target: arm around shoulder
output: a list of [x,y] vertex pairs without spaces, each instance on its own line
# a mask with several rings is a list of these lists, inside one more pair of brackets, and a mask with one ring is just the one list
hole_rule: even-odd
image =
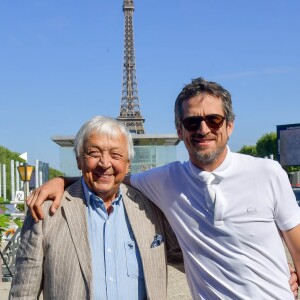
[[33,219],[37,222],[45,217],[41,207],[43,203],[47,200],[52,200],[53,202],[50,208],[50,213],[54,214],[60,205],[61,201],[65,188],[72,184],[80,178],[78,177],[61,177],[63,176],[51,179],[36,189],[27,197],[26,202],[32,215]]
[[282,235],[291,255],[296,271],[298,279],[298,283],[299,283],[300,273],[300,224],[298,224],[298,225],[291,229],[286,231],[282,231]]

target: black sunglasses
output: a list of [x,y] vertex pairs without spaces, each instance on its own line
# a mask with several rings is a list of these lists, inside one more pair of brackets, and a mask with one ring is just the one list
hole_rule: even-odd
[[191,131],[197,131],[200,127],[202,121],[205,121],[206,125],[211,129],[216,130],[220,128],[223,124],[225,117],[221,115],[217,114],[209,114],[211,115],[201,116],[191,116],[184,119],[181,122],[186,130]]

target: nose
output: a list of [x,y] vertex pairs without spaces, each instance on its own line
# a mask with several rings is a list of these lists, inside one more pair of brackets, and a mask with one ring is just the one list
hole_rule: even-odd
[[103,168],[105,168],[105,169],[110,167],[111,166],[111,162],[109,156],[105,155],[101,156],[98,162],[98,165]]
[[199,133],[204,136],[211,131],[210,128],[209,128],[204,120],[203,119],[200,123],[200,125],[197,131]]

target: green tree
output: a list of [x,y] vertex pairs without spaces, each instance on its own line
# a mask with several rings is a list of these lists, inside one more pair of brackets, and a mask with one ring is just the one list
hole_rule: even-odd
[[[7,197],[10,197],[11,193],[11,183],[10,185],[11,179],[11,171],[10,173],[11,165],[11,160],[22,162],[24,162],[24,160],[19,157],[20,154],[16,152],[13,152],[6,148],[2,146],[0,146],[0,163],[1,165],[5,164],[6,166],[6,180],[7,184],[6,189]],[[0,170],[1,173],[3,171],[1,170]]]
[[[6,166],[6,180],[7,184],[6,191],[7,197],[10,198],[11,192],[11,183],[10,185],[11,179],[11,170],[10,172],[11,166],[11,160],[18,161],[21,163],[25,161],[19,157],[20,153],[10,151],[10,150],[5,147],[1,146],[0,147],[0,163],[1,165],[5,164]],[[64,175],[65,174],[60,171],[49,167],[49,178],[52,178],[58,176]],[[0,170],[1,173],[3,171],[1,170]]]
[[[0,165],[6,164],[6,181],[7,183],[6,188],[7,198],[10,199],[11,191],[11,160],[18,161],[21,163],[25,161],[19,157],[20,153],[10,151],[10,150],[0,145]],[[12,218],[5,214],[7,210],[6,206],[0,203],[0,244],[1,246],[2,235],[7,229],[10,225],[11,220],[20,227],[22,226],[22,220],[19,218]],[[49,167],[49,179],[58,176],[65,174],[57,170]],[[21,211],[24,210],[24,205],[19,203],[18,207]],[[0,197],[0,202],[4,203],[3,202],[3,197]],[[1,168],[0,172],[2,172]]]
[[[256,145],[254,146],[248,146],[246,145],[242,147],[239,151],[236,151],[239,153],[246,154],[254,156],[263,157],[270,156],[268,155],[273,154],[275,160],[278,160],[278,152],[277,137],[276,133],[272,132],[271,133],[265,134],[258,140]],[[298,171],[300,171],[300,166],[284,166],[283,168],[285,169],[287,173]]]
[[253,156],[257,156],[256,150],[256,146],[244,145],[238,152],[242,154],[245,154]]
[[59,176],[62,176],[66,174],[56,169],[50,168],[49,169],[49,179]]
[[277,134],[275,132],[271,132],[271,133],[264,134],[257,142],[256,144],[256,148],[257,156],[260,157],[264,158],[265,157],[269,157],[272,153],[274,156],[274,160],[278,160]]
[[286,172],[290,173],[291,172],[300,171],[300,166],[285,166],[283,167],[286,171]]
[[0,205],[0,247],[1,245],[3,234],[9,226],[10,224],[10,219],[9,217],[5,215],[6,207],[4,205]]

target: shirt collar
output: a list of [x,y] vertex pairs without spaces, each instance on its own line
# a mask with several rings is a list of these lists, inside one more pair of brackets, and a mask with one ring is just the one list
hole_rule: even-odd
[[206,182],[207,178],[208,177],[210,173],[212,173],[221,180],[229,174],[230,168],[232,164],[232,153],[230,150],[229,146],[227,144],[227,151],[226,156],[224,160],[221,164],[221,165],[211,172],[208,172],[201,169],[195,166],[191,161],[190,159],[188,162],[189,168],[193,176],[194,176],[200,179],[201,181]]
[[[91,197],[89,197],[93,194],[95,195],[90,189],[85,182],[83,177],[82,176],[81,180],[83,188],[84,196],[86,204],[86,205],[90,206],[91,204]],[[121,189],[119,188],[116,198],[112,201],[112,204],[118,204],[120,201],[122,197]],[[97,196],[93,198],[97,200],[95,201],[100,201],[101,203],[105,203],[104,202],[100,197],[96,195]]]

